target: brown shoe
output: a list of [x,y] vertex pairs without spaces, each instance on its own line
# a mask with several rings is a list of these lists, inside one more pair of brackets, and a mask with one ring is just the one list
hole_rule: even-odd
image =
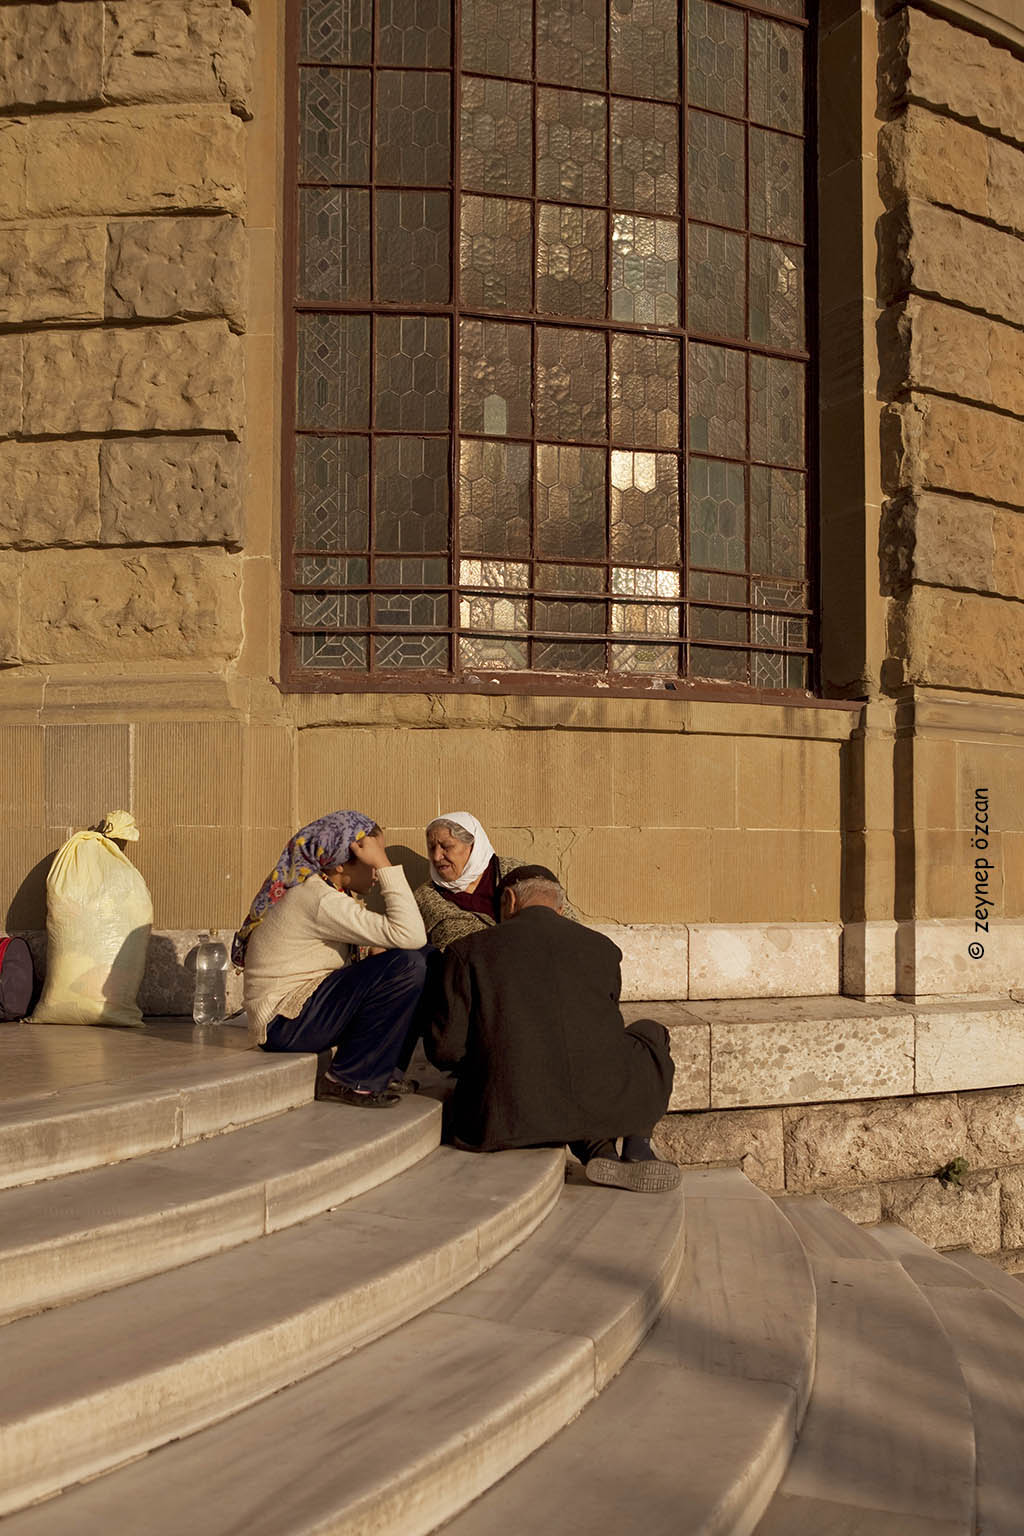
[[655,1159],[632,1162],[622,1162],[616,1159],[597,1157],[587,1162],[585,1169],[587,1179],[596,1184],[644,1193],[655,1193],[666,1192],[678,1187],[681,1181],[681,1171],[676,1165]]
[[344,1085],[325,1075],[317,1083],[315,1094],[316,1100],[335,1100],[358,1108],[392,1108],[400,1102],[400,1095],[389,1091],[371,1092],[360,1092]]

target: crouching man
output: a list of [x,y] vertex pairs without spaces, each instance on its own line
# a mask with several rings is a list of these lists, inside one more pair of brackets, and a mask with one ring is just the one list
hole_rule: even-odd
[[[643,1192],[659,1192],[679,1185],[679,1169],[654,1157],[648,1137],[668,1105],[674,1071],[664,1027],[646,1019],[625,1028],[619,1008],[621,953],[609,939],[561,916],[565,895],[550,869],[527,864],[510,871],[499,884],[500,924],[452,943],[445,954],[442,986],[427,1039],[427,1054],[436,1066],[457,1073],[451,1121],[457,1146],[480,1152],[568,1143],[592,1182]],[[621,1157],[615,1146],[623,1138]]]

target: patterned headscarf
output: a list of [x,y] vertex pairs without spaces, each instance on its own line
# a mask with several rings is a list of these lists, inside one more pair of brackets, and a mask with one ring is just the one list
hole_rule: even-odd
[[372,819],[354,811],[336,811],[302,828],[292,837],[254,899],[246,918],[234,937],[231,956],[234,964],[242,967],[249,938],[270,907],[282,898],[287,890],[313,876],[349,861],[351,843],[371,831],[375,824]]

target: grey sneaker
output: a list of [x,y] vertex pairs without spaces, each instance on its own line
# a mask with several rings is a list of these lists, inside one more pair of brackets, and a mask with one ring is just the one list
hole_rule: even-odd
[[644,1193],[657,1193],[670,1191],[678,1187],[681,1180],[681,1171],[676,1165],[656,1159],[629,1163],[596,1156],[584,1166],[587,1180],[596,1184]]

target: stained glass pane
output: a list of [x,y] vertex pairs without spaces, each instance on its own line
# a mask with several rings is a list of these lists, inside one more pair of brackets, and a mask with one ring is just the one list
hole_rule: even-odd
[[624,446],[674,448],[679,446],[679,343],[672,339],[632,334],[622,334],[611,337],[611,436],[614,443]]
[[380,635],[374,637],[374,654],[375,666],[383,670],[409,670],[413,669],[447,671],[449,666],[448,653],[449,644],[447,636],[399,634],[390,636]]
[[[368,541],[368,485],[369,462],[368,439],[358,437],[324,438],[303,436],[296,440],[295,474],[296,494],[295,546],[299,549],[316,550],[366,549]],[[298,578],[306,584],[317,577],[314,573]]]
[[694,457],[689,462],[689,492],[688,496],[690,561],[695,565],[728,570],[745,570],[746,561],[744,470],[740,465]]
[[723,456],[742,457],[746,452],[746,360],[744,354],[733,350],[691,343],[688,352],[689,363],[688,384],[689,441],[691,450]]
[[752,127],[749,142],[750,166],[750,191],[749,226],[752,231],[782,239],[801,240],[803,235],[803,145],[802,140]]
[[463,629],[472,630],[523,632],[529,627],[529,603],[527,599],[499,596],[461,595],[460,600],[460,624]]
[[[601,559],[605,556],[606,532],[605,454],[603,449],[538,444],[536,451],[536,539],[538,553],[570,559],[579,558]],[[556,574],[558,568],[547,568],[548,577]],[[539,575],[538,585],[544,584]]]
[[752,679],[755,686],[767,689],[780,689],[786,686],[786,658],[782,655],[759,652],[754,652],[751,658],[753,664]]
[[678,295],[678,227],[674,221],[650,219],[630,214],[614,214],[612,224],[611,312],[614,319],[629,323],[659,325],[677,325],[679,316]]
[[531,309],[533,254],[531,205],[527,202],[464,195],[462,200],[460,274],[461,297],[464,305],[524,313]]
[[672,214],[678,211],[679,191],[678,150],[679,118],[678,108],[648,102],[613,99],[611,105],[611,157],[612,201],[617,207],[653,213]]
[[588,203],[605,203],[607,194],[607,124],[605,98],[574,91],[540,89],[537,102],[536,195],[543,198]]
[[378,316],[376,331],[375,424],[382,429],[415,432],[446,431],[449,420],[449,323],[446,317],[407,316]]
[[691,607],[689,617],[689,635],[696,640],[715,640],[745,643],[747,639],[747,614],[744,610],[710,608],[696,605]]
[[300,32],[299,51],[301,60],[323,63],[369,63],[372,55],[372,0],[304,0],[300,15]]
[[537,590],[551,592],[573,592],[598,593],[604,591],[605,575],[603,567],[572,565],[558,565],[538,564],[535,568]]
[[527,643],[523,641],[476,637],[464,637],[459,640],[459,653],[461,665],[466,669],[495,670],[525,670],[527,666]]
[[461,119],[461,162],[462,184],[466,189],[494,193],[531,194],[533,170],[532,91],[529,86],[498,80],[464,77],[462,84]]
[[531,75],[533,48],[533,17],[531,0],[461,0],[462,66],[465,70],[524,79]]
[[440,559],[408,557],[404,559],[394,559],[382,558],[375,561],[375,576],[380,585],[406,584],[420,586],[436,586],[446,584],[448,580],[448,563],[446,559]]
[[530,543],[530,445],[464,438],[460,445],[460,489],[459,540],[461,549],[496,555],[529,554]]
[[614,644],[610,647],[612,669],[623,674],[642,675],[676,675],[679,649],[672,645]]
[[606,0],[537,0],[537,44],[536,57],[537,79],[578,87],[603,88],[605,84],[606,32]]
[[743,125],[699,111],[690,111],[688,118],[687,162],[689,178],[688,206],[691,216],[740,229],[744,228],[746,205],[746,175]]
[[369,425],[369,359],[370,321],[367,315],[304,314],[298,317],[297,423],[300,428],[360,428]]
[[602,603],[546,600],[538,599],[535,604],[535,625],[536,629],[560,633],[604,635],[607,616],[606,605]]
[[301,299],[340,302],[360,302],[370,299],[370,195],[368,190],[303,188],[299,192],[299,239],[298,294]]
[[677,461],[674,455],[613,450],[611,454],[610,553],[614,559],[635,562],[677,563],[679,558],[679,511]]
[[746,333],[746,242],[743,236],[691,222],[688,231],[687,271],[688,324],[691,331],[725,337],[743,338]]
[[495,560],[462,559],[459,568],[459,584],[464,587],[475,587],[525,590],[529,585],[529,564],[522,562]]
[[463,431],[501,436],[529,436],[531,428],[531,334],[529,326],[475,320],[462,320],[460,327],[460,423]]
[[375,172],[378,183],[420,186],[442,186],[448,181],[450,172],[450,79],[448,74],[381,70],[376,77],[375,130]]
[[345,594],[304,593],[295,595],[294,618],[297,626],[305,628],[332,628],[365,627],[368,618],[369,600],[366,595]]
[[674,100],[679,94],[678,24],[677,0],[615,0],[610,8],[611,24],[611,89],[623,95]]
[[446,192],[396,191],[381,190],[376,197],[376,297],[390,302],[445,303],[450,298],[450,219],[449,196]]
[[680,593],[679,570],[624,567],[613,567],[611,574],[611,589],[614,594],[642,597],[678,597]]
[[335,183],[367,183],[370,175],[371,74],[365,70],[302,69],[299,82],[299,180]]
[[538,212],[536,269],[537,275],[537,308],[545,313],[578,318],[603,318],[605,313],[606,255],[606,215],[604,211],[559,205],[540,205]]
[[750,304],[749,333],[753,341],[785,349],[802,349],[805,340],[803,274],[804,254],[802,248],[769,243],[758,239],[750,239]]
[[375,547],[384,551],[441,551],[448,544],[448,449],[446,440],[409,437],[385,437],[377,440],[375,451]]
[[703,107],[735,117],[745,116],[745,53],[744,20],[741,12],[733,8],[700,0],[688,0],[688,99],[691,106]]
[[743,650],[718,650],[695,645],[690,647],[690,671],[693,676],[714,681],[741,683],[748,683],[750,679],[749,662],[749,653]]
[[451,50],[450,27],[451,0],[379,0],[379,63],[412,67],[444,66],[449,63]]
[[374,599],[374,620],[379,627],[434,628],[447,626],[449,613],[448,594],[405,592],[377,595]]
[[369,567],[367,559],[314,556],[298,556],[295,562],[295,585],[299,587],[326,587],[355,586],[366,583]]
[[751,355],[751,458],[771,463],[799,467],[804,464],[804,364]]
[[598,332],[561,328],[540,327],[536,337],[536,435],[564,441],[603,440],[607,431],[606,400],[606,351],[604,334]]
[[667,637],[678,635],[679,607],[665,604],[613,603],[611,607],[611,629],[613,633]]
[[533,669],[538,671],[561,672],[603,672],[605,668],[605,646],[601,644],[586,644],[567,642],[541,643],[536,641],[533,648]]
[[805,533],[804,477],[791,471],[753,466],[750,473],[751,568],[755,571],[802,578],[806,568]]
[[754,122],[798,134],[803,131],[803,35],[800,30],[757,16],[749,18],[749,112]]
[[367,671],[368,664],[369,643],[365,636],[325,635],[303,635],[296,637],[296,651],[300,667],[312,670],[322,669],[356,671]]

